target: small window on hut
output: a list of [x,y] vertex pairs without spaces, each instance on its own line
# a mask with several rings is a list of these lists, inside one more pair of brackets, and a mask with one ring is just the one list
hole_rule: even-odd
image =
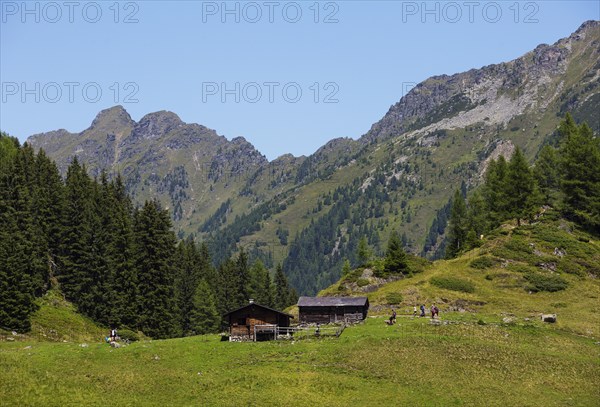
[[237,324],[240,325],[246,325],[246,318],[238,318]]

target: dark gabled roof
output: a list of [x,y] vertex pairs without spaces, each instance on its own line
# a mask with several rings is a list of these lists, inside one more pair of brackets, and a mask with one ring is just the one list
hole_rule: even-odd
[[364,306],[368,304],[368,297],[300,297],[298,301],[298,306],[300,307],[315,306],[313,307],[329,306],[327,307],[336,306]]
[[246,308],[250,307],[255,306],[272,311],[279,314],[287,316],[291,318],[294,318],[294,316],[262,305],[255,303],[250,303],[246,305],[230,311],[223,315],[223,318],[227,316],[228,315]]

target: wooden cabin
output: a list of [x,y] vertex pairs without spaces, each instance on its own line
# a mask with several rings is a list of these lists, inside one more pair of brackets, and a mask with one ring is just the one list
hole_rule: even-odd
[[222,317],[227,321],[229,328],[229,341],[252,341],[276,339],[277,333],[281,331],[280,328],[285,328],[290,326],[290,320],[293,316],[256,303],[251,300],[249,304],[229,312]]
[[300,297],[298,303],[300,323],[318,323],[323,324],[341,322],[356,322],[364,320],[367,316],[369,305],[368,297]]

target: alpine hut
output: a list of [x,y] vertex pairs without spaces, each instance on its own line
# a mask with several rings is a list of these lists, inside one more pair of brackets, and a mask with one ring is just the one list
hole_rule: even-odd
[[368,297],[299,297],[298,306],[300,323],[318,323],[323,324],[339,322],[356,322],[364,320],[367,316],[369,305]]
[[227,313],[222,317],[227,321],[229,328],[229,341],[251,341],[276,339],[278,333],[286,330],[280,328],[286,328],[290,326],[290,320],[293,316],[256,303],[252,299],[248,304]]

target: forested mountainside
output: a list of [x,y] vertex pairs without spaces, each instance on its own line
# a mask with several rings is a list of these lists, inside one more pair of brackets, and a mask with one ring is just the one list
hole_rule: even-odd
[[596,136],[600,130],[600,119],[597,112],[600,101],[600,22],[588,21],[570,36],[550,45],[543,45],[515,60],[455,74],[432,77],[414,87],[359,139],[334,139],[308,157],[283,156],[270,162],[242,137],[230,141],[201,125],[184,123],[172,112],[149,113],[136,123],[120,105],[101,112],[89,128],[76,135],[62,130],[31,136],[28,141],[35,149],[43,148],[55,162],[63,175],[75,155],[94,177],[105,171],[110,179],[121,173],[124,186],[138,204],[153,196],[169,209],[179,238],[190,236],[205,242],[212,250],[214,264],[219,264],[243,247],[252,259],[260,259],[272,271],[278,262],[298,292],[311,294],[339,279],[344,258],[357,265],[356,247],[364,235],[376,254],[382,254],[391,231],[398,231],[406,250],[433,258],[444,255],[446,222],[449,216],[449,201],[457,188],[467,193],[481,183],[488,164],[500,156],[510,158],[517,145],[531,165],[544,145],[556,143],[558,122],[570,111],[577,123],[587,122]]
[[97,180],[92,179],[84,166],[76,159],[69,165],[65,179],[61,178],[56,164],[41,150],[36,154],[29,145],[20,146],[18,140],[0,132],[0,329],[27,332],[30,328],[30,316],[37,308],[39,299],[53,290],[75,305],[78,312],[102,325],[141,331],[150,337],[161,338],[218,332],[222,314],[247,303],[252,298],[267,306],[282,309],[296,302],[297,296],[279,267],[273,278],[260,261],[250,262],[243,249],[233,258],[221,262],[218,268],[213,267],[210,252],[206,245],[195,244],[191,239],[178,242],[172,227],[171,216],[157,201],[147,201],[137,208],[133,205],[120,175],[109,181],[105,173],[101,173]]

